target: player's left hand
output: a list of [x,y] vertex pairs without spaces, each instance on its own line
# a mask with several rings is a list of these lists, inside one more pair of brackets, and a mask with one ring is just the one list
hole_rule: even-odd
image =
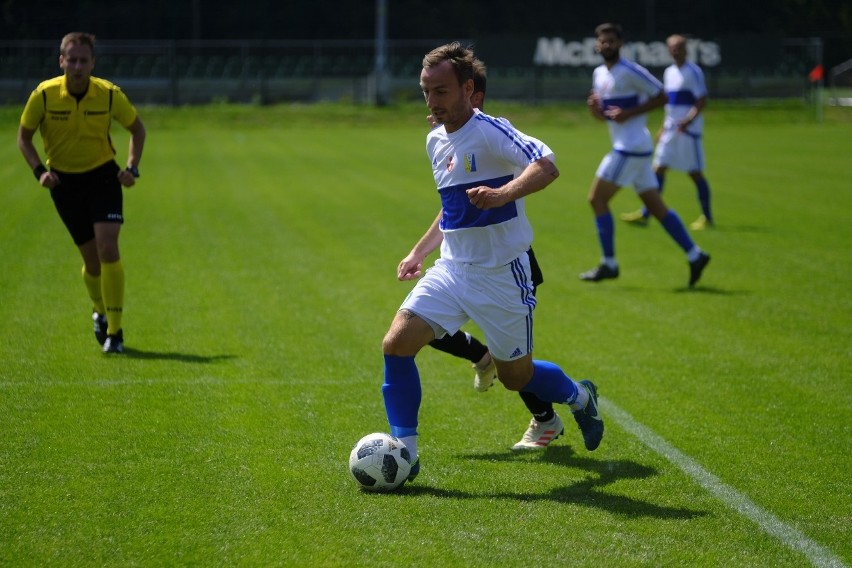
[[504,191],[499,188],[493,188],[486,186],[480,186],[465,190],[471,204],[481,209],[489,209],[499,207],[503,205],[507,202]]
[[603,113],[605,117],[617,123],[622,123],[629,119],[631,115],[624,109],[616,106],[610,106],[605,109]]
[[128,171],[123,169],[118,172],[117,176],[119,181],[123,186],[128,187],[132,187],[136,182],[136,178]]

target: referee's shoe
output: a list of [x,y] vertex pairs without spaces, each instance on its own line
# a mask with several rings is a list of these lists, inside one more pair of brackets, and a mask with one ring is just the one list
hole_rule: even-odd
[[119,354],[124,352],[123,345],[123,330],[120,329],[116,334],[107,335],[105,342],[104,341],[102,352],[105,354],[115,353]]

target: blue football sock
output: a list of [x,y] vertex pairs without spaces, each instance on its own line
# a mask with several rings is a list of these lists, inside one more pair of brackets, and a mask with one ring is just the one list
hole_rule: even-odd
[[698,197],[702,211],[706,219],[712,222],[712,217],[710,203],[710,188],[708,182],[703,178],[695,183],[697,190]]
[[413,356],[404,357],[384,355],[384,382],[382,390],[388,421],[391,428],[391,434],[397,437],[402,437],[416,434],[419,408],[422,394],[420,378]]
[[604,257],[615,258],[614,247],[614,222],[611,212],[607,211],[606,213],[596,216],[595,220],[600,243],[602,248]]
[[533,360],[534,369],[533,377],[522,390],[534,394],[543,401],[570,404],[575,403],[578,393],[577,384],[563,372],[559,366],[551,362],[540,360]]
[[694,247],[694,243],[688,233],[680,218],[674,210],[669,210],[667,214],[661,221],[662,225],[669,234],[684,251],[688,254]]

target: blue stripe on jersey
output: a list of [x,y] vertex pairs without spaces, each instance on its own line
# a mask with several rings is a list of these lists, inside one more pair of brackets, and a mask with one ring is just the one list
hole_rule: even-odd
[[514,201],[497,208],[487,209],[480,209],[470,203],[466,190],[474,187],[485,186],[496,188],[506,184],[513,179],[513,175],[509,175],[489,180],[482,180],[465,184],[445,187],[438,190],[440,195],[443,211],[440,228],[444,230],[462,229],[476,227],[484,227],[501,223],[517,217],[518,213],[516,205]]
[[648,70],[636,63],[622,58],[619,62],[633,73],[638,76],[651,85],[662,90],[663,86],[661,82],[648,71]]
[[619,149],[614,148],[613,151],[622,156],[629,157],[650,157],[653,153],[653,151],[641,152],[631,152]]
[[639,96],[636,94],[618,97],[604,98],[602,102],[604,108],[615,107],[626,109],[635,107],[639,105]]
[[480,121],[486,122],[511,139],[512,143],[518,146],[524,153],[531,163],[542,157],[542,149],[529,140],[519,136],[516,130],[504,121],[483,113],[476,113],[475,118]]
[[691,106],[695,104],[696,99],[692,91],[686,90],[680,91],[670,91],[668,94],[668,103],[671,105],[687,105]]

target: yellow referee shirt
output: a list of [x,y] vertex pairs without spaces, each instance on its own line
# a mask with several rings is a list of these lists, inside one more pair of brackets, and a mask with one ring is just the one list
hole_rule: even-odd
[[22,126],[31,130],[40,129],[48,166],[61,172],[78,173],[89,171],[113,159],[116,153],[110,135],[111,119],[115,118],[124,128],[129,128],[137,118],[137,111],[120,88],[108,81],[90,76],[89,87],[84,97],[79,101],[67,90],[66,79],[63,75],[40,83],[29,97],[20,121]]

